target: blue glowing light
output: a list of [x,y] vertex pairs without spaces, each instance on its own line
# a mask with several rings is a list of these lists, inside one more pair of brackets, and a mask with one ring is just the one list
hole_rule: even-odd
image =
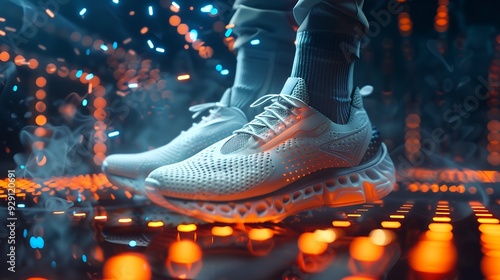
[[109,48],[104,44],[103,43],[100,47],[103,51],[107,51]]
[[164,53],[165,51],[165,49],[163,48],[158,47],[157,46],[156,51],[160,53]]
[[82,16],[88,11],[86,10],[88,9],[84,8],[79,12],[80,16]]
[[82,201],[81,197],[78,197],[77,200],[77,202],[81,202]]
[[88,100],[87,99],[83,99],[82,102],[82,106],[84,106],[84,107],[88,105]]
[[21,208],[25,208],[27,206],[24,204],[18,204],[17,207]]
[[44,241],[42,237],[40,236],[36,237],[32,236],[30,239],[30,245],[33,249],[37,249],[38,248],[43,249],[44,245]]
[[221,64],[217,64],[215,68],[216,70],[220,72],[223,68]]
[[56,267],[56,263],[57,262],[53,261],[51,263],[52,268],[55,268]]
[[82,256],[83,257],[81,257],[83,262],[87,262],[87,257],[84,253]]
[[151,40],[147,40],[147,43],[152,50],[154,47],[154,45],[152,41]]
[[252,45],[256,45],[260,44],[260,40],[258,39],[253,39],[255,40],[251,40],[250,43]]
[[114,48],[112,49],[117,49],[118,45],[117,41],[116,43],[115,41],[112,46]]
[[208,13],[213,9],[213,5],[207,5],[203,7],[200,9],[201,12]]
[[225,37],[230,37],[232,33],[232,29],[230,28],[228,29],[227,29],[225,33]]
[[128,84],[128,87],[131,88],[137,88],[138,86],[138,84],[136,83],[132,83]]
[[214,16],[218,14],[218,9],[214,7],[214,9],[213,7],[210,11],[210,14]]
[[87,49],[86,51],[86,55],[90,55],[90,51],[91,53],[90,49]]
[[13,86],[13,90],[15,93],[18,89],[18,86],[16,85]]
[[153,8],[154,7],[150,6],[148,8],[149,15],[152,16],[153,16]]
[[20,165],[21,170],[22,169],[25,169],[25,166],[24,165]]
[[26,238],[27,236],[27,229],[24,229],[23,232],[23,237]]
[[82,70],[79,70],[77,71],[75,76],[77,77],[75,78],[80,78],[82,76],[83,72]]
[[84,78],[87,80],[91,80],[94,76],[94,74],[90,73]]
[[113,0],[113,3],[118,4],[119,2],[119,0]]
[[118,136],[120,133],[119,131],[115,131],[108,133],[108,137],[110,137],[110,138]]
[[198,32],[197,31],[193,29],[193,30],[190,31],[190,37],[192,41],[193,41],[197,40],[198,36]]
[[223,70],[221,70],[220,73],[221,75],[225,75],[224,76],[229,74],[229,70],[225,69]]
[[138,243],[134,240],[131,240],[129,243],[130,248],[131,247],[135,247],[137,244]]
[[174,6],[177,10],[178,9],[180,8],[179,4],[175,3],[177,2],[173,2],[171,3],[173,7]]

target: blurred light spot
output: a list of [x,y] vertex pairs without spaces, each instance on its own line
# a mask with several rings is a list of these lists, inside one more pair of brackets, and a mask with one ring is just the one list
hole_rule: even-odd
[[23,237],[26,238],[27,236],[27,229],[24,229],[23,232]]
[[49,17],[54,18],[55,16],[53,12],[49,9],[47,8],[45,11]]
[[148,8],[149,15],[152,16],[153,16],[153,8],[154,7],[150,6]]
[[91,80],[94,76],[95,75],[91,73],[89,74],[84,78],[87,80]]
[[218,9],[214,7],[214,9],[213,7],[210,11],[210,14],[214,16],[218,14]]
[[118,43],[116,42],[115,41],[112,45],[113,49],[117,49],[118,47]]
[[185,74],[183,75],[179,75],[177,78],[177,80],[181,81],[185,80],[189,80],[190,79],[190,75],[189,74]]
[[147,280],[151,279],[152,274],[150,265],[144,255],[135,253],[125,253],[118,255],[114,256],[107,260],[103,268],[103,279],[126,279],[143,280]]
[[225,33],[225,37],[230,37],[230,36],[232,33],[232,28],[228,28],[230,29],[227,29]]
[[221,64],[217,64],[215,68],[216,70],[220,72],[223,68]]
[[90,55],[90,49],[87,49],[85,53],[87,54],[85,55]]
[[327,247],[328,249],[328,244],[317,239],[314,233],[308,232],[304,232],[306,233],[302,233],[298,239],[298,247],[301,252],[307,254],[316,255],[321,254],[326,251]]
[[384,221],[380,223],[383,228],[399,228],[401,227],[401,223],[397,221]]
[[95,216],[94,219],[97,220],[107,220],[107,216],[103,215],[97,215],[99,216]]
[[380,246],[373,243],[369,237],[357,237],[351,242],[349,251],[351,255],[354,259],[361,261],[372,262],[379,260],[383,256],[383,247]]
[[254,228],[250,230],[248,234],[250,240],[258,241],[262,241],[270,239],[274,236],[274,232],[270,229],[266,228],[262,228],[258,229],[256,228]]
[[118,4],[119,2],[119,0],[113,0],[113,3]]
[[318,229],[314,231],[314,235],[316,239],[317,240],[321,242],[330,243],[334,242],[336,240],[337,236],[334,230],[332,229],[328,229],[322,230]]
[[132,222],[132,219],[130,218],[121,218],[117,221],[120,223],[128,223]]
[[190,31],[190,35],[189,35],[192,41],[193,41],[197,40],[198,36],[198,34],[197,30],[194,30],[194,29]]
[[77,77],[75,78],[80,78],[82,76],[83,72],[82,70],[78,70],[75,75]]
[[136,83],[129,83],[128,86],[130,88],[137,88],[138,86],[138,84]]
[[110,138],[118,136],[120,133],[119,131],[115,131],[108,133],[108,137],[110,137]]
[[46,124],[47,122],[47,118],[43,115],[39,115],[35,118],[35,122],[38,126],[42,126]]
[[201,265],[202,251],[198,244],[188,240],[181,240],[183,241],[174,242],[170,247],[168,251],[168,256],[165,262],[167,269],[171,276],[177,279],[195,279],[201,269]]
[[148,222],[148,227],[161,227],[165,224],[161,221],[152,221]]
[[13,90],[15,93],[18,89],[18,86],[16,85],[13,86]]
[[229,74],[229,70],[225,69],[223,70],[221,70],[220,73],[221,75],[225,75],[224,76]]
[[451,224],[443,223],[432,223],[428,225],[429,230],[436,232],[450,232],[453,230],[453,226]]
[[88,105],[88,100],[87,99],[83,99],[82,102],[82,106],[84,106],[84,107]]
[[438,222],[450,222],[451,220],[451,218],[447,217],[433,217],[433,221]]
[[152,41],[151,40],[147,40],[148,47],[149,46],[152,50],[154,47],[154,45]]
[[52,268],[56,268],[56,263],[57,262],[53,261],[52,260],[51,265]]
[[137,244],[138,243],[134,240],[131,240],[129,243],[130,248],[131,247],[135,247]]
[[214,226],[211,230],[212,235],[217,236],[223,237],[232,235],[233,233],[233,229],[229,226]]
[[209,13],[213,7],[213,5],[207,5],[203,7],[200,9],[200,11],[205,13]]
[[18,204],[17,206],[20,208],[25,208],[26,205],[24,204]]
[[498,224],[500,221],[498,219],[494,218],[479,218],[477,221],[482,224]]
[[163,48],[158,47],[157,46],[156,51],[160,53],[164,53],[165,51],[165,49]]
[[83,16],[87,11],[87,10],[88,9],[84,8],[82,9],[81,9],[79,13],[81,15],[79,16]]
[[196,230],[197,228],[198,227],[194,224],[180,224],[177,226],[177,230],[180,232],[191,232]]
[[393,232],[388,230],[379,229],[375,229],[370,232],[369,236],[371,240],[372,243],[381,246],[385,246],[389,244],[393,241],[395,237]]
[[251,40],[250,43],[252,45],[259,45],[260,44],[260,40],[258,39],[253,39],[255,40]]
[[87,262],[87,257],[84,253],[82,256],[83,257],[81,257],[83,262]]
[[349,227],[351,224],[351,222],[349,221],[333,221],[332,224],[334,227]]

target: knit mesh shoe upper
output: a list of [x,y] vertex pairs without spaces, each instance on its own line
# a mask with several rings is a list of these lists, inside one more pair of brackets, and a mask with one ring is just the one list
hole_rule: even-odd
[[253,105],[257,106],[265,103],[272,102],[265,110],[233,135],[214,144],[193,157],[178,163],[162,167],[153,171],[146,180],[148,186],[157,188],[164,196],[192,200],[230,201],[255,197],[276,191],[298,180],[321,170],[332,168],[344,168],[357,166],[361,162],[370,143],[372,128],[366,112],[359,103],[359,92],[355,92],[352,103],[359,106],[351,106],[350,121],[344,125],[336,124],[306,104],[308,97],[304,81],[299,78],[290,78],[279,95],[268,95],[257,100]]
[[111,155],[106,158],[103,164],[103,171],[108,174],[130,178],[141,177],[146,177],[153,170],[161,166],[178,162],[188,158],[194,155],[210,145],[228,136],[235,130],[239,128],[247,122],[245,115],[237,108],[231,107],[227,107],[219,103],[208,103],[191,107],[190,110],[194,112],[193,118],[207,110],[210,109],[210,113],[208,117],[203,117],[201,121],[182,133],[166,145],[150,151],[134,154],[121,154]]

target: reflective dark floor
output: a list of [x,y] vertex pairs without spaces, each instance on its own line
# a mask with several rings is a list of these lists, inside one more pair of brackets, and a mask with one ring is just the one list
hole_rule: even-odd
[[[15,210],[16,238],[15,251],[16,273],[10,275],[3,273],[1,279],[286,279],[495,279],[500,275],[500,194],[500,171],[448,169],[437,170],[411,169],[401,176],[394,192],[383,200],[351,207],[315,209],[292,216],[278,224],[208,224],[172,213],[156,206],[146,199],[123,191],[110,184],[103,174],[58,178],[43,181],[20,179],[16,180]],[[2,221],[7,221],[8,179],[1,181],[0,200]],[[9,253],[7,243],[2,241],[2,258]],[[9,235],[8,228],[1,227],[2,240]]]

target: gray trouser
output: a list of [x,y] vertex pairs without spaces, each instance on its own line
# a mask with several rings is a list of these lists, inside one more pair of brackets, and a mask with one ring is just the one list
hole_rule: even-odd
[[[350,34],[354,36],[359,35],[359,30],[365,31],[368,27],[368,22],[362,10],[364,0],[252,0],[236,0],[233,7],[235,11],[230,23],[234,25],[233,29],[237,37],[234,47],[238,48],[248,43],[254,39],[259,39],[263,48],[277,50],[283,45],[288,45],[295,40],[295,33],[294,26],[300,26],[299,31],[304,30],[308,30],[309,21],[308,17],[309,13],[314,6],[322,2],[332,8],[325,12],[329,22],[324,28],[315,26],[314,28],[320,31],[331,31],[337,33]],[[292,15],[292,6],[293,8],[293,18]]]

